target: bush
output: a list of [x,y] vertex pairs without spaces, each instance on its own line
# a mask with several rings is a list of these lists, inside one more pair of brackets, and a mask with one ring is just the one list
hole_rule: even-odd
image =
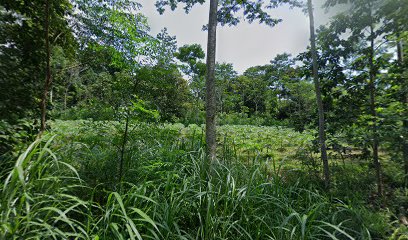
[[114,109],[110,106],[106,106],[101,105],[97,106],[89,106],[85,107],[79,106],[72,107],[65,110],[57,111],[52,112],[53,118],[55,118],[63,120],[72,120],[91,119],[99,121],[114,120],[115,120],[115,113]]
[[225,113],[221,113],[217,115],[217,124],[220,125],[244,125],[265,126],[284,126],[287,124],[283,121],[277,120],[271,116],[267,115],[255,115],[249,116],[245,113],[231,113],[227,114]]

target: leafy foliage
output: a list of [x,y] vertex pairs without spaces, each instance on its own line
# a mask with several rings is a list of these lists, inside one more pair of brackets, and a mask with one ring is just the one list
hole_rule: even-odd
[[[231,63],[215,63],[215,71],[218,135],[216,152],[217,158],[208,169],[205,165],[204,114],[206,65],[203,61],[205,53],[199,44],[184,45],[178,48],[176,38],[165,29],[155,36],[151,35],[148,22],[139,3],[132,0],[52,0],[50,24],[51,62],[53,86],[49,94],[48,113],[53,119],[48,134],[36,140],[38,126],[35,120],[45,73],[45,1],[3,0],[0,5],[0,171],[0,239],[370,239],[403,239],[407,233],[406,229],[408,168],[407,47],[407,4],[405,0],[327,0],[326,8],[345,3],[354,7],[332,18],[330,22],[318,28],[317,39],[319,73],[328,132],[328,151],[332,188],[330,192],[324,191],[316,139],[317,118],[316,99],[311,78],[311,49],[294,57],[285,53],[275,56],[268,64],[250,67],[240,75]],[[257,21],[272,26],[281,21],[270,16],[270,9],[287,3],[291,6],[301,6],[302,2],[289,0],[267,1],[219,0],[218,24],[233,26],[244,20],[251,22]],[[376,178],[371,170],[377,166],[368,160],[375,155],[374,138],[381,143],[378,151],[385,188],[383,197],[376,194]],[[182,5],[187,12],[205,0],[157,0],[156,5],[160,12]]]
[[[333,204],[329,198],[319,193],[317,189],[303,187],[288,181],[277,172],[266,179],[263,165],[244,165],[230,159],[230,155],[222,162],[214,163],[212,173],[205,173],[202,168],[201,134],[198,127],[191,126],[191,130],[179,132],[181,125],[169,125],[165,127],[150,125],[137,126],[131,133],[135,148],[129,148],[126,179],[132,183],[122,183],[121,189],[114,190],[120,185],[108,185],[113,182],[103,175],[111,172],[109,152],[115,153],[114,138],[106,138],[102,136],[116,135],[109,123],[90,126],[88,122],[73,128],[66,122],[60,122],[53,127],[67,134],[45,143],[39,140],[33,144],[21,155],[2,186],[1,209],[3,236],[12,239],[33,237],[94,239],[99,238],[169,239],[180,238],[193,239],[197,236],[203,239],[225,238],[246,239],[266,238],[279,239],[301,238],[314,239],[328,238],[363,239],[369,234],[377,234],[373,228],[367,229],[362,223],[364,208],[350,206],[338,201]],[[22,204],[7,204],[16,200]],[[66,162],[61,162],[58,158],[64,158]],[[383,219],[379,214],[376,219]],[[78,132],[88,133],[78,135]],[[250,177],[242,178],[245,174]],[[236,131],[230,127],[229,131]],[[86,177],[82,181],[79,177]],[[144,143],[140,140],[150,141]],[[98,178],[101,182],[95,182]]]
[[[40,96],[40,92],[45,74],[45,33],[43,30],[43,20],[45,17],[45,1],[41,0],[37,1],[9,0],[1,1],[0,11],[0,84],[4,90],[0,97],[0,114],[1,118],[12,122],[20,118],[28,116],[33,112],[37,112]],[[74,42],[71,32],[64,17],[71,11],[71,5],[69,1],[63,0],[53,1],[52,8],[50,26],[50,39],[56,45],[60,45],[65,49],[67,53],[72,54]]]

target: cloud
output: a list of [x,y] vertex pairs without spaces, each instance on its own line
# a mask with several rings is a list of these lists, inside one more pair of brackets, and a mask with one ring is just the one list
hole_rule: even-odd
[[[250,24],[243,21],[238,26],[230,27],[218,27],[217,52],[217,61],[224,62],[233,63],[235,69],[241,73],[251,66],[266,64],[278,54],[286,52],[295,55],[305,50],[309,42],[309,24],[307,16],[299,9],[290,9],[284,6],[277,9],[272,10],[272,15],[284,20],[273,28],[258,24],[257,22]],[[167,27],[170,34],[176,36],[179,47],[185,44],[200,43],[206,50],[207,38],[207,33],[202,31],[202,26],[206,24],[208,20],[208,4],[200,5],[195,6],[191,12],[187,15],[180,6],[176,11],[167,10],[163,15],[159,15],[156,11],[153,0],[139,0],[143,7],[142,12],[148,17],[151,28],[154,34],[158,33],[162,28]],[[316,24],[323,24],[327,22],[332,14],[325,14],[324,10],[320,8],[324,0],[315,0]]]

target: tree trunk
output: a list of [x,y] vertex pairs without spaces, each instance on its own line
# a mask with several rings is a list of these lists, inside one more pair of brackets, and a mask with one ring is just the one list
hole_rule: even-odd
[[[405,134],[403,141],[403,156],[405,168],[405,186],[408,186],[408,133],[408,120],[406,117],[403,121],[403,130]],[[405,93],[404,99],[405,109],[405,113],[407,113],[408,100],[408,96],[406,92]],[[405,114],[405,118],[407,115],[408,114]],[[407,83],[404,84],[407,85]],[[407,86],[404,87],[407,88]]]
[[319,141],[322,163],[323,161],[323,166],[324,180],[326,189],[330,189],[330,176],[328,160],[326,148],[325,124],[323,103],[322,100],[320,83],[318,75],[318,69],[317,56],[316,43],[314,21],[312,0],[308,0],[308,9],[310,24],[310,36],[312,57],[313,67],[313,76],[316,94],[316,99],[318,108],[319,122]]
[[67,107],[67,102],[68,92],[68,88],[66,88],[64,92],[64,111],[66,111]]
[[[404,164],[405,172],[405,185],[408,186],[408,133],[408,119],[404,117],[403,122],[403,137],[402,141],[403,155]],[[403,46],[403,42],[400,38],[400,35],[397,31],[397,50],[398,62],[401,67],[403,67],[404,61]],[[407,94],[408,88],[408,84],[406,79],[402,79],[403,83],[402,83],[404,95],[403,98],[403,102],[405,107],[405,111],[404,112],[406,117],[408,102],[408,92]]]
[[400,38],[400,35],[397,31],[397,51],[398,63],[402,66],[404,60],[403,51],[403,42]]
[[374,53],[375,49],[374,42],[375,38],[373,25],[371,22],[370,29],[370,41],[369,64],[369,80],[370,102],[370,110],[372,117],[373,121],[372,130],[372,139],[373,157],[373,161],[376,169],[376,173],[378,193],[379,196],[383,196],[383,186],[381,165],[378,154],[379,143],[378,134],[377,117],[375,93],[376,95],[375,78],[376,72],[374,64]]
[[223,113],[224,113],[224,108],[223,93],[225,91],[222,91],[220,95],[220,112]]
[[215,80],[215,67],[216,47],[216,43],[217,17],[218,0],[210,0],[209,21],[208,26],[207,59],[207,63],[206,94],[206,146],[207,156],[211,162],[213,160],[216,158],[216,124],[215,120],[216,114],[216,103]]
[[130,111],[128,108],[126,112],[126,116],[125,127],[123,137],[121,148],[120,156],[119,169],[118,182],[120,183],[122,182],[123,174],[124,157],[126,149],[127,140],[128,136],[129,123],[130,115]]
[[48,93],[52,83],[51,75],[50,60],[50,51],[49,36],[49,32],[50,10],[50,0],[46,0],[45,7],[45,37],[46,59],[46,76],[43,93],[41,101],[41,120],[40,135],[45,131],[46,127],[46,113],[47,99]]

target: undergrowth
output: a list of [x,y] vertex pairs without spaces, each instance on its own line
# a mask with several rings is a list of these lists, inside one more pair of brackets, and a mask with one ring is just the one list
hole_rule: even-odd
[[207,165],[203,149],[203,140],[200,128],[195,131],[183,132],[176,128],[135,124],[130,132],[129,144],[126,148],[125,174],[121,182],[117,177],[121,124],[96,123],[92,125],[85,124],[71,130],[61,125],[54,132],[62,131],[64,135],[53,137],[49,135],[33,143],[18,157],[13,168],[3,177],[7,180],[1,184],[0,212],[1,216],[0,239],[381,239],[388,230],[384,214],[372,214],[362,205],[352,202],[345,202],[322,192],[319,188],[305,185],[301,174],[297,180],[290,180],[275,171],[270,171],[265,166],[266,162],[256,161],[251,165],[237,160],[227,151],[220,160]]

